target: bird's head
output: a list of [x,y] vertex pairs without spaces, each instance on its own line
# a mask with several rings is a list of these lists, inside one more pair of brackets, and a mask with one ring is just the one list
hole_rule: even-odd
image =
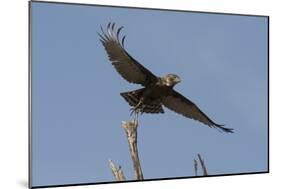
[[179,76],[175,74],[167,74],[167,75],[163,77],[164,84],[167,86],[172,87],[176,85],[177,83],[181,82],[181,80]]

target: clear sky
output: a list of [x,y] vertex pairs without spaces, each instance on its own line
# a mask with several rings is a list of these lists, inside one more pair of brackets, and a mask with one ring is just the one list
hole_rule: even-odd
[[173,177],[194,176],[193,160],[199,152],[204,158],[209,175],[267,171],[267,105],[267,76],[268,72],[267,61],[267,17],[257,17],[148,10],[40,3],[32,2],[32,174],[32,186],[114,181],[108,162],[111,158],[116,164],[121,165],[127,179],[133,179],[133,171],[126,137],[121,125],[121,120],[130,120],[129,106],[118,93],[138,89],[139,85],[130,84],[121,78],[110,63],[96,33],[100,31],[100,25],[106,26],[109,21],[114,22],[119,26],[124,26],[122,33],[126,34],[125,47],[132,56],[159,77],[169,73],[175,73],[180,76],[182,81],[175,89],[194,102],[213,120],[234,129],[234,134],[221,133],[198,122],[183,117],[165,108],[165,114],[153,115],[145,114],[141,116],[138,134],[139,154],[145,179]]

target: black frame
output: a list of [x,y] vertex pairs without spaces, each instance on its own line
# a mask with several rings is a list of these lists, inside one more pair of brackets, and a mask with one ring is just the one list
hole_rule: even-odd
[[[102,184],[122,183],[135,182],[153,181],[168,180],[182,179],[193,178],[203,178],[223,176],[236,176],[240,175],[261,174],[270,173],[270,147],[269,142],[270,144],[269,135],[270,131],[269,127],[270,123],[270,95],[269,91],[270,91],[269,73],[270,68],[269,63],[270,58],[269,43],[270,39],[269,35],[270,29],[270,17],[265,15],[243,14],[228,13],[216,12],[200,11],[182,10],[168,9],[152,8],[136,7],[126,6],[106,5],[94,4],[78,3],[62,2],[50,1],[30,0],[28,3],[28,38],[28,188],[38,188],[75,186],[93,185]],[[267,155],[267,170],[258,172],[250,172],[227,174],[221,174],[202,176],[195,176],[177,177],[163,178],[151,179],[137,180],[115,181],[104,182],[86,183],[69,184],[53,185],[31,186],[32,180],[32,174],[31,170],[32,166],[32,137],[31,139],[32,133],[32,126],[31,122],[32,118],[32,110],[31,106],[32,102],[32,49],[31,45],[32,41],[32,29],[31,3],[47,3],[54,4],[77,5],[87,6],[108,7],[136,9],[151,10],[162,11],[185,12],[199,13],[208,14],[212,14],[241,16],[262,17],[267,18],[267,42],[268,40],[267,47],[267,65],[268,69],[267,78],[267,94],[268,96],[267,101],[268,105],[267,110],[267,114],[268,118],[267,123],[267,131],[268,129],[267,142],[268,146],[267,147],[268,150]]]

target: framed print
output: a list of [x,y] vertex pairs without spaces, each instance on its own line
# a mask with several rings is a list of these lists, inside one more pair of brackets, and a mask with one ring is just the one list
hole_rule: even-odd
[[29,8],[29,182],[30,188],[143,181],[154,180],[220,176],[265,173],[269,173],[269,46],[269,17],[262,15],[250,15],[124,7],[68,3],[29,1]]

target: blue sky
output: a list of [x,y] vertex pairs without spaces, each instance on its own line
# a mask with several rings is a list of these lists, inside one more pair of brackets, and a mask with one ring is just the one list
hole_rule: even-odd
[[217,123],[226,124],[227,127],[234,128],[235,134],[221,133],[193,120],[187,119],[167,109],[164,114],[154,115],[146,114],[140,117],[139,137],[139,154],[145,179],[190,176],[194,176],[193,160],[199,152],[205,160],[209,174],[222,174],[267,171],[267,98],[267,56],[267,18],[243,16],[147,10],[43,3],[32,2],[32,9],[32,186],[114,181],[108,162],[109,158],[122,167],[128,180],[133,179],[133,171],[126,137],[121,125],[121,120],[130,120],[129,107],[118,93],[136,89],[141,86],[128,83],[119,76],[110,63],[97,35],[101,25],[106,26],[109,21],[114,22],[119,26],[124,26],[123,34],[126,34],[125,47],[130,54],[147,68],[157,75],[162,76],[168,73],[175,73],[180,76],[182,81],[175,89],[194,102]]

